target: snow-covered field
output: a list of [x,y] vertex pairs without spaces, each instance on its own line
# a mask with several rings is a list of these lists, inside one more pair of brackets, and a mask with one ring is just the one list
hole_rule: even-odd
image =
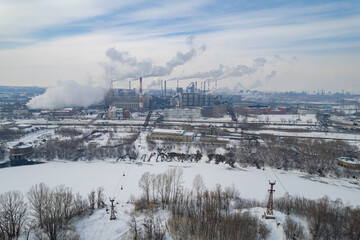
[[[109,221],[109,216],[104,209],[97,210],[90,216],[73,221],[76,230],[82,239],[105,239],[109,240],[122,239],[128,232],[130,227],[129,223],[131,219],[130,213],[134,206],[127,203],[131,195],[139,197],[141,193],[138,186],[138,182],[142,174],[147,171],[155,174],[164,172],[168,169],[176,167],[182,168],[184,173],[183,178],[185,188],[191,188],[193,179],[197,174],[201,174],[208,188],[213,188],[218,182],[223,187],[234,187],[240,191],[240,196],[261,201],[266,200],[269,180],[276,181],[274,197],[280,197],[287,192],[291,195],[303,196],[312,199],[322,198],[325,194],[333,200],[340,198],[345,204],[353,206],[360,206],[360,182],[318,177],[298,172],[290,172],[268,168],[264,170],[253,168],[231,168],[227,165],[199,162],[200,163],[180,162],[118,162],[110,161],[76,162],[62,162],[56,161],[37,165],[14,167],[0,169],[0,193],[11,190],[19,190],[25,193],[34,184],[43,182],[52,187],[63,184],[72,188],[74,192],[79,192],[85,197],[93,189],[103,185],[107,197],[115,197],[117,216],[116,221]],[[265,223],[271,232],[267,240],[278,240],[285,239],[282,226],[276,223],[283,223],[285,219],[285,214],[274,210],[275,220],[265,220],[260,218],[266,209],[258,208],[252,208],[251,213]],[[155,215],[165,220],[169,213],[161,211]],[[140,215],[136,217],[138,221],[144,217]]]
[[354,140],[352,141],[360,140],[360,135],[356,133],[357,134],[348,133],[344,133],[324,132],[291,132],[289,129],[289,132],[273,130],[260,130],[254,131],[248,130],[250,131],[243,131],[247,133],[260,134],[272,134],[278,136],[283,136],[304,137],[322,138],[329,139],[337,139]]
[[51,187],[56,185],[63,184],[72,188],[74,192],[79,192],[85,196],[92,190],[100,186],[104,186],[106,195],[110,197],[115,197],[117,201],[124,203],[128,201],[131,195],[138,197],[140,193],[138,186],[138,181],[143,173],[147,171],[154,173],[161,173],[172,167],[179,167],[183,169],[184,173],[184,187],[192,188],[192,181],[197,174],[201,174],[208,188],[212,188],[218,183],[225,187],[234,185],[240,192],[242,197],[260,200],[264,200],[267,196],[268,182],[276,180],[275,191],[276,189],[275,197],[279,197],[288,192],[292,195],[297,195],[306,197],[312,199],[320,198],[327,194],[332,199],[340,198],[344,203],[355,206],[360,206],[360,185],[359,181],[351,182],[344,180],[324,178],[297,172],[288,172],[280,170],[267,168],[265,171],[252,168],[231,168],[225,165],[218,165],[211,163],[149,162],[115,162],[96,161],[92,162],[52,162],[36,165],[15,167],[0,169],[0,192],[12,190],[18,190],[25,192],[34,184],[43,182]]

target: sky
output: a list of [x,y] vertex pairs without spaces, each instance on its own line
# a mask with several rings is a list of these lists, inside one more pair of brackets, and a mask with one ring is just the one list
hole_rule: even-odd
[[319,90],[360,92],[360,1],[300,1],[190,0],[175,1],[109,0],[0,0],[0,85],[33,86],[60,88],[65,85],[74,89],[78,86],[107,87],[113,79],[115,87],[128,87],[130,81],[134,81],[132,86],[136,87],[140,76],[144,77],[144,88],[159,88],[161,80],[168,80],[168,87],[175,87],[177,81],[184,87],[194,80],[199,84],[205,82],[212,90],[217,80],[217,88],[232,91],[246,90],[277,91],[315,91]]

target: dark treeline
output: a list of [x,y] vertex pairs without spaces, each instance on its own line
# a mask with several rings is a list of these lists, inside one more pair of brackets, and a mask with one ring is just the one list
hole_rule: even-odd
[[[163,239],[166,234],[175,239],[265,239],[269,234],[269,229],[256,217],[251,215],[248,210],[253,207],[260,207],[264,208],[266,204],[262,202],[246,200],[239,197],[239,192],[232,188],[222,189],[219,184],[212,190],[207,190],[200,174],[194,178],[192,190],[183,189],[182,180],[182,169],[171,169],[164,173],[156,174],[144,173],[139,182],[139,186],[142,190],[142,196],[134,201],[136,212],[144,212],[147,216],[145,220],[138,222],[133,218],[131,224],[132,239]],[[275,209],[287,214],[283,227],[287,239],[313,239],[318,240],[322,239],[335,240],[360,240],[360,209],[346,206],[340,200],[330,201],[327,196],[317,200],[311,200],[301,197],[294,197],[287,195],[274,200]],[[165,224],[155,217],[156,213],[160,209],[169,210],[171,214],[167,219]]]
[[3,160],[5,158],[6,146],[5,142],[1,141],[0,142],[0,160]]
[[[217,144],[196,142],[189,143],[167,142],[161,144],[161,148],[156,144],[150,141],[146,141],[149,150],[166,157],[169,161],[178,159],[178,157],[172,157],[168,154],[173,153],[183,154],[184,145],[187,149],[196,148],[199,157],[204,155],[208,157],[209,161],[215,156],[216,163],[223,161],[232,166],[237,162],[244,166],[251,166],[264,167],[268,166],[286,170],[295,169],[312,174],[317,174],[322,176],[331,175],[338,177],[346,177],[348,178],[359,177],[360,170],[356,169],[344,168],[337,165],[337,158],[345,156],[359,158],[360,153],[357,147],[340,140],[302,139],[287,137],[278,137],[271,135],[261,134],[260,139],[264,141],[261,144],[254,141],[244,141],[231,148],[226,148],[225,144],[221,145]],[[133,143],[138,137],[137,133],[116,140],[117,144],[112,143],[106,146],[98,146],[96,142],[91,140],[91,133],[82,133],[75,128],[60,128],[57,133],[67,138],[61,140],[56,138],[49,140],[34,148],[33,159],[42,159],[51,160],[57,158],[67,160],[87,159],[87,160],[108,158],[127,159],[136,159],[139,153]],[[217,156],[215,149],[221,147],[227,150],[224,156]],[[181,158],[180,160],[193,160],[190,155],[188,159]]]
[[91,144],[85,145],[82,141],[77,139],[63,140],[54,140],[50,140],[43,144],[34,148],[32,159],[39,159],[52,160],[56,158],[66,160],[73,160],[84,159],[89,160],[109,158],[122,158],[126,156],[135,160],[138,154],[133,144],[126,144],[113,147],[98,147]]
[[135,207],[135,211],[139,211],[147,213],[151,212],[154,213],[158,208],[169,210],[171,214],[166,222],[166,228],[151,214],[140,224],[134,218],[132,221],[132,239],[164,239],[166,231],[170,237],[177,239],[216,239],[220,240],[224,239],[265,239],[269,232],[265,225],[260,222],[260,220],[250,214],[246,211],[241,211],[241,207],[248,206],[261,205],[261,204],[241,199],[238,192],[232,188],[222,189],[219,184],[212,190],[206,189],[203,181],[201,175],[196,176],[193,182],[193,189],[190,191],[185,189],[182,185],[182,177],[183,173],[181,169],[171,169],[166,172],[156,175],[145,172],[139,181],[139,186],[143,192],[142,197],[134,201]]
[[311,237],[311,239],[318,240],[322,239],[333,240],[360,240],[360,208],[352,208],[343,204],[341,200],[331,201],[327,196],[317,200],[310,200],[303,197],[286,195],[275,200],[275,207],[280,211],[288,214],[289,216],[286,221],[284,227],[286,235],[289,239],[296,237],[296,239],[304,239],[303,228],[304,227],[292,220],[291,215],[300,216],[307,220]]
[[25,236],[27,240],[31,233],[35,239],[42,239],[57,240],[61,239],[72,240],[80,239],[75,231],[70,228],[69,222],[73,217],[82,215],[86,213],[91,213],[96,207],[100,208],[104,207],[103,200],[104,202],[103,188],[99,187],[96,191],[94,190],[85,198],[78,193],[74,194],[71,189],[62,185],[56,187],[52,189],[43,183],[31,187],[25,197],[20,191],[11,191],[0,194],[0,240],[8,240],[17,239],[21,235]]
[[354,176],[359,176],[360,171],[357,169],[344,168],[337,165],[337,158],[339,157],[346,156],[358,158],[359,156],[359,151],[356,146],[350,145],[343,141],[338,140],[332,141],[317,139],[306,139],[306,140],[294,138],[282,138],[269,135],[262,135],[261,139],[265,140],[263,144],[257,144],[254,142],[244,142],[238,147],[231,150],[233,154],[233,159],[243,165],[253,165],[255,161],[260,167],[267,166],[277,168],[281,168],[286,170],[291,169],[296,169],[313,174],[325,175],[330,174],[339,177],[344,177],[351,178]]

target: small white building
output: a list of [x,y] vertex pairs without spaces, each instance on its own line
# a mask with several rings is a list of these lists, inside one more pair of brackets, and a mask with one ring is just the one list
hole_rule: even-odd
[[192,120],[196,119],[201,118],[201,109],[199,108],[190,108],[192,109],[184,108],[176,108],[172,109],[165,109],[164,112],[164,118],[167,119],[185,119]]

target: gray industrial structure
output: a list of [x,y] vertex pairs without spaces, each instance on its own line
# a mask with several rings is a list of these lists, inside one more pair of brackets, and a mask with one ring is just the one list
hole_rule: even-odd
[[[209,82],[201,82],[201,86],[199,89],[197,82],[192,82],[184,89],[179,86],[179,81],[178,81],[175,93],[172,88],[168,89],[166,81],[161,81],[161,90],[153,91],[143,94],[142,91],[142,78],[140,77],[139,91],[132,89],[129,81],[129,89],[114,89],[112,84],[109,91],[105,98],[105,107],[112,107],[121,108],[133,112],[155,109],[162,109],[175,108],[184,113],[187,116],[189,111],[195,110],[197,114],[191,113],[192,117],[184,117],[187,118],[197,118],[201,116],[200,113],[207,117],[221,117],[229,108],[229,104],[231,105],[235,102],[239,102],[240,96],[233,97],[227,101],[223,99],[221,95],[215,95],[210,92]],[[166,112],[174,118],[180,118],[178,114]],[[181,111],[178,109],[185,109]],[[208,89],[206,91],[206,85]],[[203,112],[202,109],[206,109]]]

